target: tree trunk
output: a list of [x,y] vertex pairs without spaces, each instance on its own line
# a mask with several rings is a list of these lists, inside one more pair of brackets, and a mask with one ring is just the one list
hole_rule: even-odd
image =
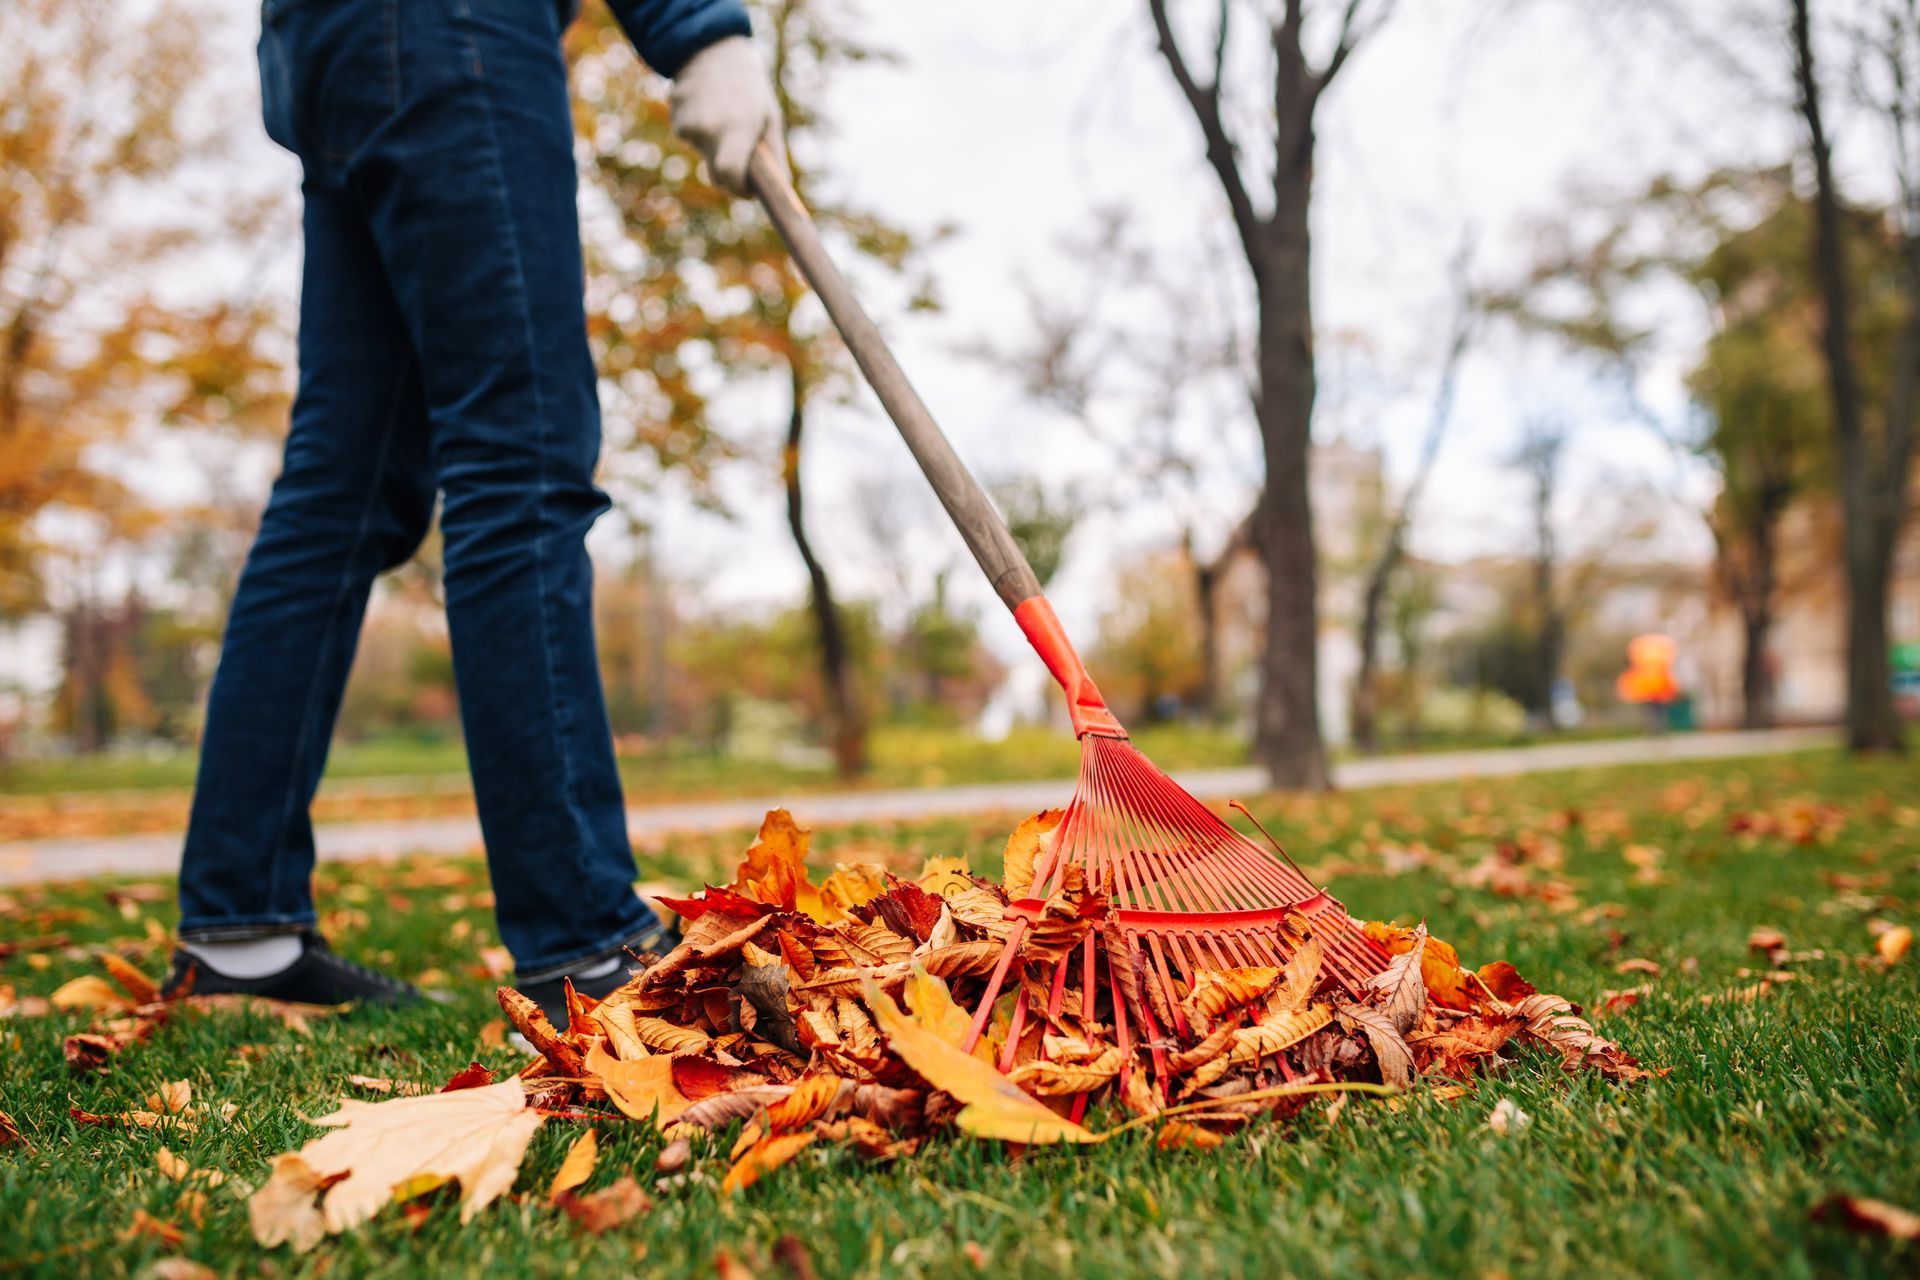
[[1774,615],[1773,601],[1776,585],[1774,522],[1777,515],[1764,498],[1748,532],[1753,562],[1741,603],[1743,622],[1743,652],[1742,675],[1743,727],[1750,729],[1770,728],[1775,723],[1773,673],[1767,652]]
[[1219,625],[1217,596],[1221,565],[1217,562],[1202,562],[1193,558],[1195,605],[1199,626],[1201,673],[1196,699],[1202,718],[1209,723],[1217,723],[1220,719],[1221,694],[1220,689]]
[[[1791,0],[1792,34],[1799,109],[1806,127],[1815,180],[1815,262],[1825,309],[1822,337],[1835,435],[1848,596],[1846,733],[1853,752],[1903,749],[1901,728],[1892,693],[1887,621],[1888,580],[1898,519],[1889,528],[1883,514],[1904,502],[1912,411],[1912,315],[1899,350],[1906,367],[1897,367],[1885,430],[1888,458],[1874,459],[1866,435],[1851,336],[1851,297],[1846,265],[1840,202],[1825,125],[1810,26],[1809,0]],[[1875,491],[1880,480],[1890,482],[1891,504]],[[1909,287],[1920,296],[1920,278]]]
[[1253,540],[1267,568],[1269,608],[1255,720],[1255,756],[1281,788],[1321,790],[1329,786],[1317,704],[1317,572],[1309,487],[1310,426],[1316,391],[1309,275],[1310,245],[1308,220],[1312,147],[1310,135],[1292,155],[1291,170],[1275,180],[1276,208],[1260,242],[1257,418],[1264,444],[1266,483],[1253,517]]
[[1398,528],[1390,532],[1387,547],[1375,565],[1365,590],[1359,639],[1359,666],[1352,693],[1350,713],[1352,741],[1357,749],[1369,755],[1377,752],[1378,652],[1381,611],[1387,586],[1399,558]]
[[840,777],[853,778],[866,769],[865,725],[852,688],[850,662],[840,617],[827,573],[811,547],[805,530],[801,462],[801,448],[805,424],[806,383],[798,365],[790,365],[791,408],[783,460],[783,474],[789,528],[810,580],[809,601],[816,626],[821,677],[828,710],[831,747]]

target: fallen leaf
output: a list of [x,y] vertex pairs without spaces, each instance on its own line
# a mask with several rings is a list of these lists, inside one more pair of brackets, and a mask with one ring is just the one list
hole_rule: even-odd
[[521,1081],[512,1079],[491,1086],[369,1103],[345,1099],[338,1110],[314,1122],[336,1130],[275,1161],[272,1178],[248,1202],[257,1241],[267,1247],[291,1240],[300,1252],[317,1243],[316,1220],[322,1233],[338,1233],[369,1219],[402,1188],[413,1190],[456,1179],[461,1183],[461,1222],[466,1222],[510,1187],[542,1115],[529,1108]]
[[8,1113],[0,1111],[0,1150],[18,1150],[31,1151],[32,1147],[21,1133],[16,1123]]
[[1493,1107],[1487,1119],[1487,1127],[1500,1137],[1516,1137],[1531,1127],[1532,1117],[1509,1098],[1502,1098]]
[[693,1101],[680,1093],[674,1084],[673,1059],[665,1054],[630,1060],[614,1059],[596,1046],[587,1054],[586,1065],[590,1075],[598,1079],[615,1105],[626,1115],[639,1120],[655,1119],[662,1129],[690,1106]]
[[151,1239],[169,1247],[175,1247],[182,1243],[186,1232],[178,1225],[155,1218],[141,1209],[135,1208],[131,1222],[118,1234],[121,1241],[132,1241],[138,1239]]
[[1882,932],[1875,941],[1876,953],[1882,962],[1890,965],[1901,959],[1910,949],[1913,939],[1913,930],[1906,926],[1896,926]]
[[781,1236],[772,1247],[775,1260],[785,1269],[792,1280],[818,1280],[809,1252],[801,1238],[791,1232]]
[[1414,1074],[1414,1059],[1410,1048],[1395,1022],[1383,1010],[1362,1005],[1340,1007],[1336,1016],[1343,1026],[1361,1031],[1372,1048],[1384,1084],[1401,1089],[1410,1087]]
[[582,1196],[572,1192],[564,1193],[557,1203],[578,1226],[590,1233],[598,1235],[621,1225],[651,1208],[652,1202],[632,1176],[623,1176],[605,1189]]
[[438,1092],[446,1093],[488,1086],[494,1082],[494,1073],[488,1068],[477,1062],[471,1062],[468,1066],[451,1076]]
[[758,1141],[736,1160],[723,1179],[721,1189],[722,1194],[732,1195],[750,1186],[766,1174],[782,1166],[814,1141],[815,1135],[810,1129],[798,1132],[772,1135]]
[[689,1162],[691,1155],[691,1142],[684,1137],[674,1139],[657,1155],[654,1166],[655,1171],[662,1174],[671,1174],[679,1172]]
[[1051,851],[1055,834],[1066,812],[1061,809],[1048,809],[1024,819],[1009,837],[1005,848],[1003,882],[1005,890],[1011,899],[1021,899],[1035,896],[1035,866]]
[[597,1160],[598,1147],[595,1129],[588,1128],[573,1142],[549,1186],[547,1200],[552,1203],[581,1186],[590,1178]]
[[1848,1195],[1835,1195],[1814,1208],[1811,1214],[1812,1219],[1836,1224],[1856,1233],[1877,1235],[1900,1241],[1920,1240],[1920,1215],[1882,1200]]
[[1191,1123],[1177,1119],[1170,1119],[1162,1125],[1156,1138],[1156,1148],[1163,1150],[1190,1148],[1204,1150],[1218,1147],[1226,1141],[1224,1135]]
[[55,990],[49,998],[53,1008],[63,1011],[83,1011],[118,1012],[133,1008],[136,1003],[105,979],[96,975],[84,975],[70,980]]
[[113,979],[136,1005],[150,1004],[160,999],[159,986],[137,968],[112,951],[105,951],[100,956],[101,962]]
[[1099,1136],[1060,1116],[1010,1082],[991,1065],[962,1052],[903,1012],[876,986],[866,992],[866,1002],[894,1052],[931,1085],[946,1092],[964,1104],[954,1121],[961,1128],[980,1137],[1035,1144],[1064,1142],[1097,1144]]
[[216,1280],[217,1273],[209,1267],[189,1259],[181,1257],[171,1257],[153,1260],[137,1273],[137,1280]]
[[1403,1036],[1417,1024],[1426,1005],[1427,998],[1422,966],[1428,943],[1428,936],[1424,923],[1413,930],[1411,944],[1368,982],[1367,987],[1379,993],[1378,1007],[1397,1031]]

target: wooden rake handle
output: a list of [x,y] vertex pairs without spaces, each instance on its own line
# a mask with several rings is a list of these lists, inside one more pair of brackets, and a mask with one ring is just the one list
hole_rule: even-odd
[[764,141],[757,146],[748,169],[749,183],[789,248],[792,257],[819,299],[978,563],[1010,611],[1041,593],[1040,582],[982,488],[959,458],[823,245],[812,219],[800,201],[777,154]]
[[1125,736],[1060,625],[1036,575],[988,497],[952,447],[828,253],[811,218],[795,192],[780,156],[764,141],[757,145],[749,164],[747,180],[871,386],[981,569],[1066,693],[1076,735]]

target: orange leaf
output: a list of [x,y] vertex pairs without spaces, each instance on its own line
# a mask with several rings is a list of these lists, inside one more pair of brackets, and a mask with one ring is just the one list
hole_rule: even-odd
[[[1036,868],[1043,855],[1051,849],[1055,832],[1064,816],[1064,809],[1049,809],[1028,817],[1020,823],[1009,837],[1004,854],[1004,885],[1009,897],[1017,900],[1031,896],[1036,892],[1034,883]],[[1050,866],[1042,870],[1050,871]]]
[[926,1081],[965,1104],[954,1120],[960,1128],[977,1136],[1022,1143],[1097,1143],[1103,1139],[1070,1120],[1061,1117],[1000,1074],[993,1066],[958,1049],[902,1011],[877,986],[869,985],[864,998],[895,1054]]
[[770,1136],[762,1139],[747,1150],[728,1171],[721,1185],[721,1192],[731,1195],[745,1189],[761,1177],[785,1164],[814,1141],[815,1135],[810,1129],[800,1132]]

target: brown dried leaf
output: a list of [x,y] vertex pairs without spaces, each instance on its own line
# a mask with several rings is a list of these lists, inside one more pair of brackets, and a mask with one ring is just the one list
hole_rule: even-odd
[[1228,1058],[1236,1065],[1252,1061],[1288,1048],[1327,1026],[1334,1017],[1329,1006],[1323,1004],[1279,1014],[1269,1014],[1253,1026],[1232,1031],[1232,1047]]
[[655,1171],[664,1175],[670,1175],[678,1172],[685,1167],[691,1157],[691,1141],[683,1136],[674,1139],[665,1146],[656,1158],[654,1165]]
[[1022,899],[1036,895],[1035,878],[1037,866],[1044,873],[1052,870],[1050,866],[1039,866],[1044,862],[1050,863],[1050,855],[1058,827],[1066,812],[1062,809],[1048,809],[1024,819],[1009,836],[1005,850],[1003,883],[1009,898]]
[[1232,1010],[1250,1005],[1265,997],[1281,977],[1281,970],[1273,967],[1237,967],[1224,969],[1202,969],[1195,976],[1194,983],[1184,1003],[1190,1018],[1204,1025]]
[[583,1196],[571,1191],[561,1196],[557,1204],[578,1226],[592,1234],[602,1234],[651,1209],[652,1202],[632,1176],[624,1176],[604,1189]]
[[1367,987],[1377,993],[1377,1004],[1402,1037],[1417,1024],[1426,1006],[1427,994],[1421,968],[1427,947],[1428,937],[1425,925],[1421,924],[1413,931],[1411,944],[1406,950],[1395,956],[1385,969],[1368,980]]
[[1016,1068],[1006,1077],[1031,1093],[1042,1097],[1061,1096],[1089,1092],[1102,1086],[1117,1076],[1125,1060],[1118,1047],[1111,1047],[1093,1060],[1081,1063],[1069,1063],[1033,1060]]
[[1563,998],[1549,994],[1534,993],[1513,1006],[1513,1012],[1526,1023],[1521,1034],[1551,1047],[1562,1055],[1564,1067],[1569,1070],[1582,1066],[1593,1067],[1611,1079],[1629,1082],[1660,1074],[1641,1067],[1636,1059],[1611,1042],[1597,1035],[1590,1023],[1577,1015],[1576,1006]]
[[536,1002],[511,987],[501,986],[496,988],[496,998],[510,1022],[560,1074],[573,1078],[581,1077],[585,1069],[580,1052],[559,1033]]
[[851,1089],[841,1078],[830,1074],[807,1076],[797,1082],[788,1097],[767,1107],[767,1120],[770,1130],[775,1133],[796,1130],[826,1115],[839,1099],[844,1087]]
[[696,1029],[684,1027],[659,1017],[642,1016],[633,1018],[634,1032],[645,1047],[664,1054],[703,1053],[711,1044],[711,1037]]
[[1401,1089],[1410,1087],[1414,1077],[1414,1060],[1411,1050],[1395,1022],[1383,1010],[1363,1005],[1351,1005],[1338,1009],[1336,1016],[1343,1027],[1363,1033],[1373,1051],[1384,1084]]
[[102,952],[100,957],[102,964],[113,979],[132,1000],[135,1005],[147,1005],[160,999],[159,986],[137,968],[112,951]]

